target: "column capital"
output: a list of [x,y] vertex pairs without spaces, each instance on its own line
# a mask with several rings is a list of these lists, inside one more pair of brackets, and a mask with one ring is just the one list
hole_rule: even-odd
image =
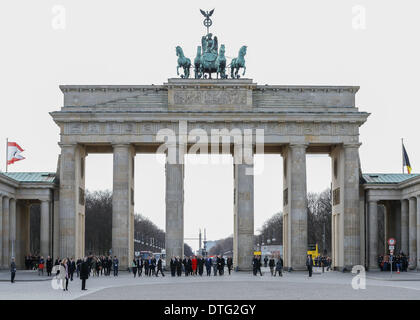
[[379,204],[377,203],[381,200],[369,199],[368,200],[369,203],[374,203]]
[[79,144],[75,143],[64,143],[58,142],[58,146],[59,144],[60,148],[67,147],[72,147],[74,148]]
[[343,147],[346,148],[358,148],[363,144],[358,142],[356,143],[343,143]]
[[292,148],[304,148],[306,149],[309,145],[309,143],[289,143],[289,147]]

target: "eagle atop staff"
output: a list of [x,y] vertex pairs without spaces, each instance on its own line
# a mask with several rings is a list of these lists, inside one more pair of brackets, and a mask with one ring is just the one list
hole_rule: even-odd
[[210,19],[209,18],[213,13],[215,9],[213,9],[209,12],[210,11],[205,11],[201,9],[200,10],[200,11],[206,19]]

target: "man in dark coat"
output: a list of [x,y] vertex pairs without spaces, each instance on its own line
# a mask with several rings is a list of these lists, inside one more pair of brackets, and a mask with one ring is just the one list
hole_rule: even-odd
[[163,272],[162,265],[162,260],[159,256],[159,258],[157,262],[157,266],[156,277],[158,277],[159,271],[160,271],[163,277],[165,276]]
[[211,275],[212,259],[209,257],[207,257],[205,261],[205,265],[207,274],[207,276],[211,276]]
[[87,257],[86,256],[81,264],[80,269],[80,278],[82,281],[82,290],[88,290],[85,288],[86,284],[86,280],[88,279],[89,275],[89,265],[87,259]]
[[114,277],[117,276],[118,276],[119,261],[115,255],[114,257],[113,263],[114,273]]
[[270,270],[271,276],[274,276],[274,273],[275,261],[273,256],[271,256],[269,260],[269,265],[268,263]]
[[191,275],[193,274],[192,261],[192,257],[188,257],[187,262],[187,266],[188,274],[192,274]]
[[15,280],[16,270],[16,265],[14,257],[12,257],[10,266],[11,278],[11,283],[14,283],[15,282],[14,278]]
[[178,256],[176,259],[176,270],[178,278],[180,276],[182,276],[182,262],[180,257]]
[[182,261],[182,263],[184,267],[185,276],[188,276],[189,273],[188,268],[187,262],[187,258],[186,255]]
[[145,276],[148,276],[150,271],[148,270],[150,270],[149,263],[150,260],[149,259],[145,259],[144,262]]
[[176,259],[173,255],[170,261],[170,264],[171,276],[174,277],[176,272]]
[[53,266],[53,262],[50,256],[48,256],[46,262],[46,266],[47,276],[51,276],[51,274]]
[[309,277],[313,277],[312,276],[313,260],[311,255],[307,255],[306,265],[308,269],[309,275]]
[[151,270],[151,275],[155,275],[157,263],[156,258],[153,256],[152,255],[151,262],[151,263],[149,267]]
[[233,267],[233,261],[232,257],[228,257],[227,260],[227,264],[229,275],[231,275],[232,265]]
[[204,267],[205,260],[204,259],[202,256],[199,256],[198,260],[197,258],[198,273],[201,277],[202,276]]
[[283,261],[281,257],[280,255],[276,264],[276,268],[274,274],[275,277],[276,275],[276,273],[279,272],[279,276],[282,276],[283,265]]
[[[220,256],[220,258],[218,255],[217,260],[217,267],[219,274],[219,276],[221,276],[223,272],[224,263],[224,259]],[[223,259],[223,263],[222,261]]]
[[255,276],[256,276],[258,272],[259,272],[262,277],[261,266],[261,258],[257,256],[255,256],[253,260],[253,272]]
[[73,281],[73,275],[76,269],[76,264],[73,257],[72,259],[71,257],[71,261],[68,262],[68,270],[70,278],[70,281]]

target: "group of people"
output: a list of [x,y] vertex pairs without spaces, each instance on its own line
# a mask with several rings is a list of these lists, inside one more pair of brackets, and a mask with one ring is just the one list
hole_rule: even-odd
[[[110,276],[112,269],[114,277],[118,277],[119,265],[119,259],[115,256],[98,256],[90,255],[76,261],[72,258],[56,259],[54,263],[50,255],[45,260],[43,256],[35,256],[28,254],[25,258],[25,269],[38,269],[39,275],[43,274],[44,267],[48,276],[52,276],[52,273],[59,274],[60,270],[65,274],[60,276],[63,281],[63,290],[67,291],[69,280],[73,282],[74,274],[82,280],[82,290],[86,290],[86,281],[89,277]],[[172,277],[180,277],[183,273],[187,276],[203,276],[205,267],[207,276],[216,275],[222,276],[226,266],[230,276],[233,266],[232,256],[225,259],[222,255],[217,255],[213,257],[194,256],[186,256],[182,259],[178,257],[173,256],[170,261],[169,268]],[[135,276],[142,276],[143,272],[145,276],[154,276],[158,277],[159,273],[164,276],[164,265],[162,259],[151,255],[147,258],[141,257],[137,257],[133,259],[129,267],[129,271]],[[282,257],[268,256],[264,257],[264,266],[270,268],[270,272],[272,276],[282,276],[284,263]],[[306,264],[310,276],[312,276],[312,270],[313,266],[322,267],[323,273],[326,266],[327,270],[331,269],[331,260],[329,257],[319,256],[313,260],[311,255],[308,254]],[[406,271],[408,264],[408,258],[402,254],[394,259],[393,264],[399,270]],[[261,269],[262,263],[261,256],[254,256],[252,263],[253,273],[256,277],[257,274],[263,275]],[[387,256],[384,257],[380,256],[378,262],[383,270],[389,269]],[[13,258],[11,265],[12,282],[14,282],[16,271],[16,265]]]
[[392,261],[390,255],[384,255],[386,256],[380,255],[378,258],[378,267],[379,267],[381,271],[391,271],[392,267],[392,271],[396,271],[397,273],[402,272],[406,272],[408,269],[409,261],[409,257],[402,252],[400,254],[393,256],[392,257]]
[[[269,258],[266,256],[264,259],[264,267],[265,267],[269,266],[270,270],[271,276],[276,276],[276,275],[278,271],[279,276],[283,276],[283,260],[280,255],[276,261],[274,255]],[[254,256],[253,261],[252,259],[253,273],[255,277],[258,273],[262,276],[263,275],[261,269],[262,262],[261,261],[261,256]]]
[[131,267],[131,271],[133,274],[135,278],[138,273],[139,278],[142,274],[144,268],[144,275],[147,276],[154,276],[158,277],[159,273],[160,272],[162,276],[165,276],[163,272],[163,262],[161,258],[157,259],[152,255],[147,258],[138,257],[132,260]]
[[182,258],[173,256],[170,261],[170,269],[172,277],[179,276],[184,272],[185,276],[198,276],[196,275],[202,276],[204,273],[204,268],[206,268],[206,275],[211,276],[213,270],[213,276],[222,276],[226,265],[230,276],[233,265],[233,261],[231,257],[227,257],[227,260],[222,256],[218,255],[214,257],[192,256],[185,256],[183,260]]

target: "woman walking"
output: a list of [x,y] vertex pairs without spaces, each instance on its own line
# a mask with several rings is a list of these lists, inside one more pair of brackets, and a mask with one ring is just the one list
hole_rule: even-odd
[[67,258],[63,260],[62,263],[63,269],[64,267],[65,276],[63,280],[64,283],[63,287],[63,291],[68,291],[69,273],[69,267],[68,260]]

